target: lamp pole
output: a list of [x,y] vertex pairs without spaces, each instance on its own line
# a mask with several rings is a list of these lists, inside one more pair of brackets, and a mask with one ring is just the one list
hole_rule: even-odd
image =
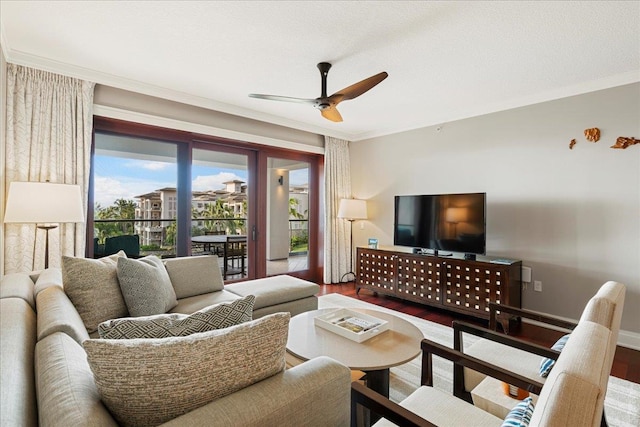
[[355,281],[356,275],[354,271],[353,270],[353,224],[355,220],[353,219],[347,219],[350,223],[350,269],[351,270],[346,273],[340,278],[340,282],[342,283],[344,278],[345,277],[350,274],[353,275]]

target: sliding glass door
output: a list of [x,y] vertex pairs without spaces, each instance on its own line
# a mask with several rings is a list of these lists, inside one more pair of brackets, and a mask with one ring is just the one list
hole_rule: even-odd
[[253,157],[253,153],[246,150],[232,149],[211,144],[199,144],[192,149],[191,183],[192,187],[191,210],[192,215],[191,228],[191,255],[213,254],[218,255],[220,267],[225,281],[249,277],[250,271],[254,272],[252,252],[248,246],[254,247],[250,238],[249,207],[254,202],[250,200],[249,175],[249,159]]
[[319,206],[319,186],[323,156],[199,135],[102,118],[94,118],[94,150],[90,197],[90,215],[88,220],[87,256],[98,257],[124,247],[130,256],[156,255],[164,258],[209,254],[218,255],[221,271],[226,281],[243,280],[281,274],[290,274],[310,280],[318,280],[321,275],[321,250]]
[[275,157],[267,157],[266,181],[267,185],[266,226],[266,275],[287,274],[291,272],[303,272],[309,270],[309,198],[310,164],[304,161]]

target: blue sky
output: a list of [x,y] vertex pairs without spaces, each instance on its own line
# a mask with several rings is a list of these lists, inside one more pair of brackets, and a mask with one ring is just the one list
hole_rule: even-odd
[[[95,202],[104,207],[111,205],[118,198],[133,199],[139,195],[151,192],[164,187],[176,187],[177,165],[173,163],[122,158],[96,155],[94,159],[95,175]],[[192,190],[197,191],[225,189],[222,183],[230,180],[237,179],[247,182],[248,170],[218,168],[194,165],[192,169]],[[290,180],[290,185],[300,185],[308,183],[308,170],[291,171]]]

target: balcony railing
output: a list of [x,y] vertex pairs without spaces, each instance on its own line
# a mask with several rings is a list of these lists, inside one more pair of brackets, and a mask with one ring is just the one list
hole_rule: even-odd
[[[136,234],[140,236],[140,255],[145,256],[151,254],[168,257],[176,255],[176,219],[153,219],[94,219],[94,245],[104,245],[106,238],[111,237],[130,234]],[[199,217],[192,219],[191,236],[205,235],[207,231],[217,231],[226,233],[247,235],[246,218],[221,218]],[[290,255],[299,255],[306,254],[308,250],[308,219],[289,219],[289,229]],[[96,248],[93,253],[97,253]]]

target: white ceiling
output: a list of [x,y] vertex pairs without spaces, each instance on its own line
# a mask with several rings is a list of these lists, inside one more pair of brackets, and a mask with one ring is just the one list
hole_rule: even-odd
[[[317,133],[355,140],[417,128],[615,86],[640,81],[640,1],[602,1],[509,1],[491,2],[469,1],[295,1],[126,1],[0,1],[1,44],[7,61],[91,80],[96,82]],[[324,119],[312,106],[248,98],[250,92],[309,98],[320,96],[320,74],[315,64],[324,61],[334,64],[328,77],[328,94],[382,71],[390,73],[387,79],[357,99],[346,101],[338,106],[345,122],[334,123]]]

